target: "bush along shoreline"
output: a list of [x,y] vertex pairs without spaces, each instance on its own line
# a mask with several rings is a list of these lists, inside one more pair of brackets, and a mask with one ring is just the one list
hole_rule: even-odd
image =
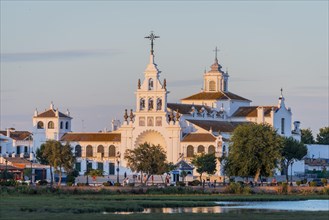
[[200,186],[178,186],[158,187],[154,186],[142,187],[136,187],[128,186],[124,187],[120,186],[113,186],[109,187],[103,186],[99,187],[79,186],[63,186],[59,187],[22,185],[16,186],[0,186],[0,194],[53,194],[76,195],[91,194],[95,195],[97,194],[114,195],[137,194],[171,195],[175,194],[182,195],[193,195],[197,194],[212,195],[275,195],[329,195],[329,186],[320,187],[310,186],[290,186],[286,183],[283,183],[279,186],[251,187],[247,185],[233,182],[225,186],[214,188],[204,188]]

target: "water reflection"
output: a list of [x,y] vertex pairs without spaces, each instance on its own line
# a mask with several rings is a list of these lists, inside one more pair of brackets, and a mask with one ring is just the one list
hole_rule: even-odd
[[[186,207],[164,208],[145,208],[143,212],[138,213],[165,213],[169,214],[176,213],[225,213],[229,212],[238,213],[244,213],[267,212],[290,211],[329,211],[329,200],[305,200],[303,201],[285,201],[251,202],[216,202],[219,206],[207,207]],[[136,212],[115,212],[115,214],[132,214]],[[105,212],[102,214],[110,214]]]

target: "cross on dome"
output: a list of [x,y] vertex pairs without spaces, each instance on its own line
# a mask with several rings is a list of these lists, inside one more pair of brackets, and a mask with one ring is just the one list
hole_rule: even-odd
[[221,51],[217,48],[217,45],[215,49],[216,50],[212,50],[215,52],[215,60],[219,60],[217,58],[217,52]]
[[157,38],[160,38],[160,36],[158,36],[154,35],[153,31],[151,31],[150,35],[145,37],[146,38],[150,39],[151,41],[151,54],[152,56],[154,52],[153,48],[154,44],[154,40]]

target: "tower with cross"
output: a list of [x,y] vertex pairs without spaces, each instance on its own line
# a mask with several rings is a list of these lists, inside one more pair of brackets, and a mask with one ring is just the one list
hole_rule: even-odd
[[228,79],[229,75],[222,70],[222,66],[219,64],[218,59],[218,54],[219,50],[217,46],[213,51],[215,52],[215,57],[214,62],[210,67],[210,71],[204,73],[204,82],[203,91],[206,92],[228,92]]

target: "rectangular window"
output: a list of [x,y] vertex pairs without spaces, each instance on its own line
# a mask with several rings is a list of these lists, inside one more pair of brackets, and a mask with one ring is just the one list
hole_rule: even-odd
[[81,164],[82,163],[78,162],[76,163],[75,164],[75,169],[80,172],[81,172]]
[[139,126],[145,126],[145,117],[139,117]]
[[109,175],[114,175],[115,173],[115,167],[114,163],[109,163]]
[[281,134],[284,134],[285,133],[284,129],[285,131],[285,125],[284,127],[285,122],[285,118],[281,118]]
[[97,169],[103,171],[103,163],[99,162],[98,161],[97,168]]
[[87,169],[88,171],[92,170],[92,162],[89,162],[87,165]]
[[154,126],[154,118],[152,117],[147,117],[147,126]]
[[156,126],[162,126],[162,117],[156,117]]

